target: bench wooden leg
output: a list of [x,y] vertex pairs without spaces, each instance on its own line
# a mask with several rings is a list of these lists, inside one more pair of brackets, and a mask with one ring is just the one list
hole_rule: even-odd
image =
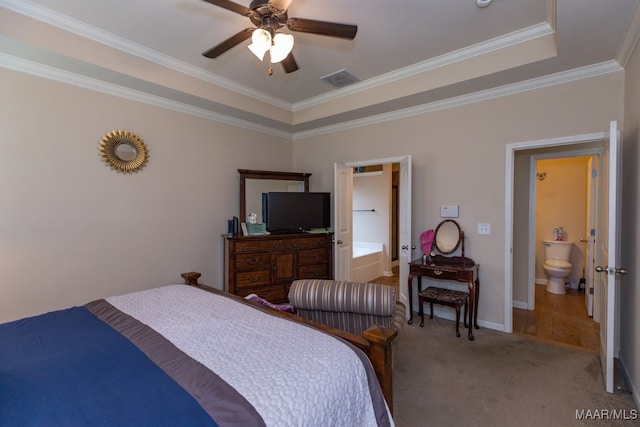
[[465,301],[464,306],[464,327],[467,328],[468,328],[467,318],[468,314],[468,301]]

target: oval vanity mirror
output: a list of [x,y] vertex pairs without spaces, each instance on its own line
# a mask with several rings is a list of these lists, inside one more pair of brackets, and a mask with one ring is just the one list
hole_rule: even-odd
[[462,231],[458,223],[453,220],[449,219],[441,222],[437,227],[435,231],[434,246],[436,250],[442,254],[451,254],[459,247],[462,237]]

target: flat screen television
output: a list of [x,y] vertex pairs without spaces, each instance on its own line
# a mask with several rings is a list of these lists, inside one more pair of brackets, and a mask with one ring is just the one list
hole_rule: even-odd
[[326,192],[271,192],[262,194],[262,214],[263,220],[266,224],[266,229],[271,233],[303,232],[313,229],[326,228],[330,227],[330,193]]

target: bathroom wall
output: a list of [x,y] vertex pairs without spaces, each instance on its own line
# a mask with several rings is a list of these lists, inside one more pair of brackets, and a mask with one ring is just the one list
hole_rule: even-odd
[[568,279],[573,287],[577,287],[579,280],[583,275],[583,270],[585,263],[585,244],[579,240],[586,237],[588,198],[587,192],[588,176],[588,162],[591,156],[580,156],[567,158],[538,160],[536,164],[537,174],[546,174],[545,179],[536,179],[536,242],[535,271],[536,283],[546,283],[546,277],[543,267],[545,258],[543,240],[553,240],[553,228],[562,226],[564,230],[564,240],[574,242],[571,255],[572,272]]
[[384,164],[381,172],[369,172],[361,174],[354,174],[353,185],[353,241],[382,243],[384,248],[383,267],[384,272],[391,272],[391,258],[390,254],[391,236],[391,186],[392,164]]

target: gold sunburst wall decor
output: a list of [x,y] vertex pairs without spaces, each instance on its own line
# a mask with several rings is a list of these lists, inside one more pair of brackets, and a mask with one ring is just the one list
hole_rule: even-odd
[[137,172],[145,166],[148,161],[148,150],[142,139],[130,132],[121,130],[116,130],[106,134],[100,142],[99,148],[100,154],[103,159],[110,168],[125,174]]

